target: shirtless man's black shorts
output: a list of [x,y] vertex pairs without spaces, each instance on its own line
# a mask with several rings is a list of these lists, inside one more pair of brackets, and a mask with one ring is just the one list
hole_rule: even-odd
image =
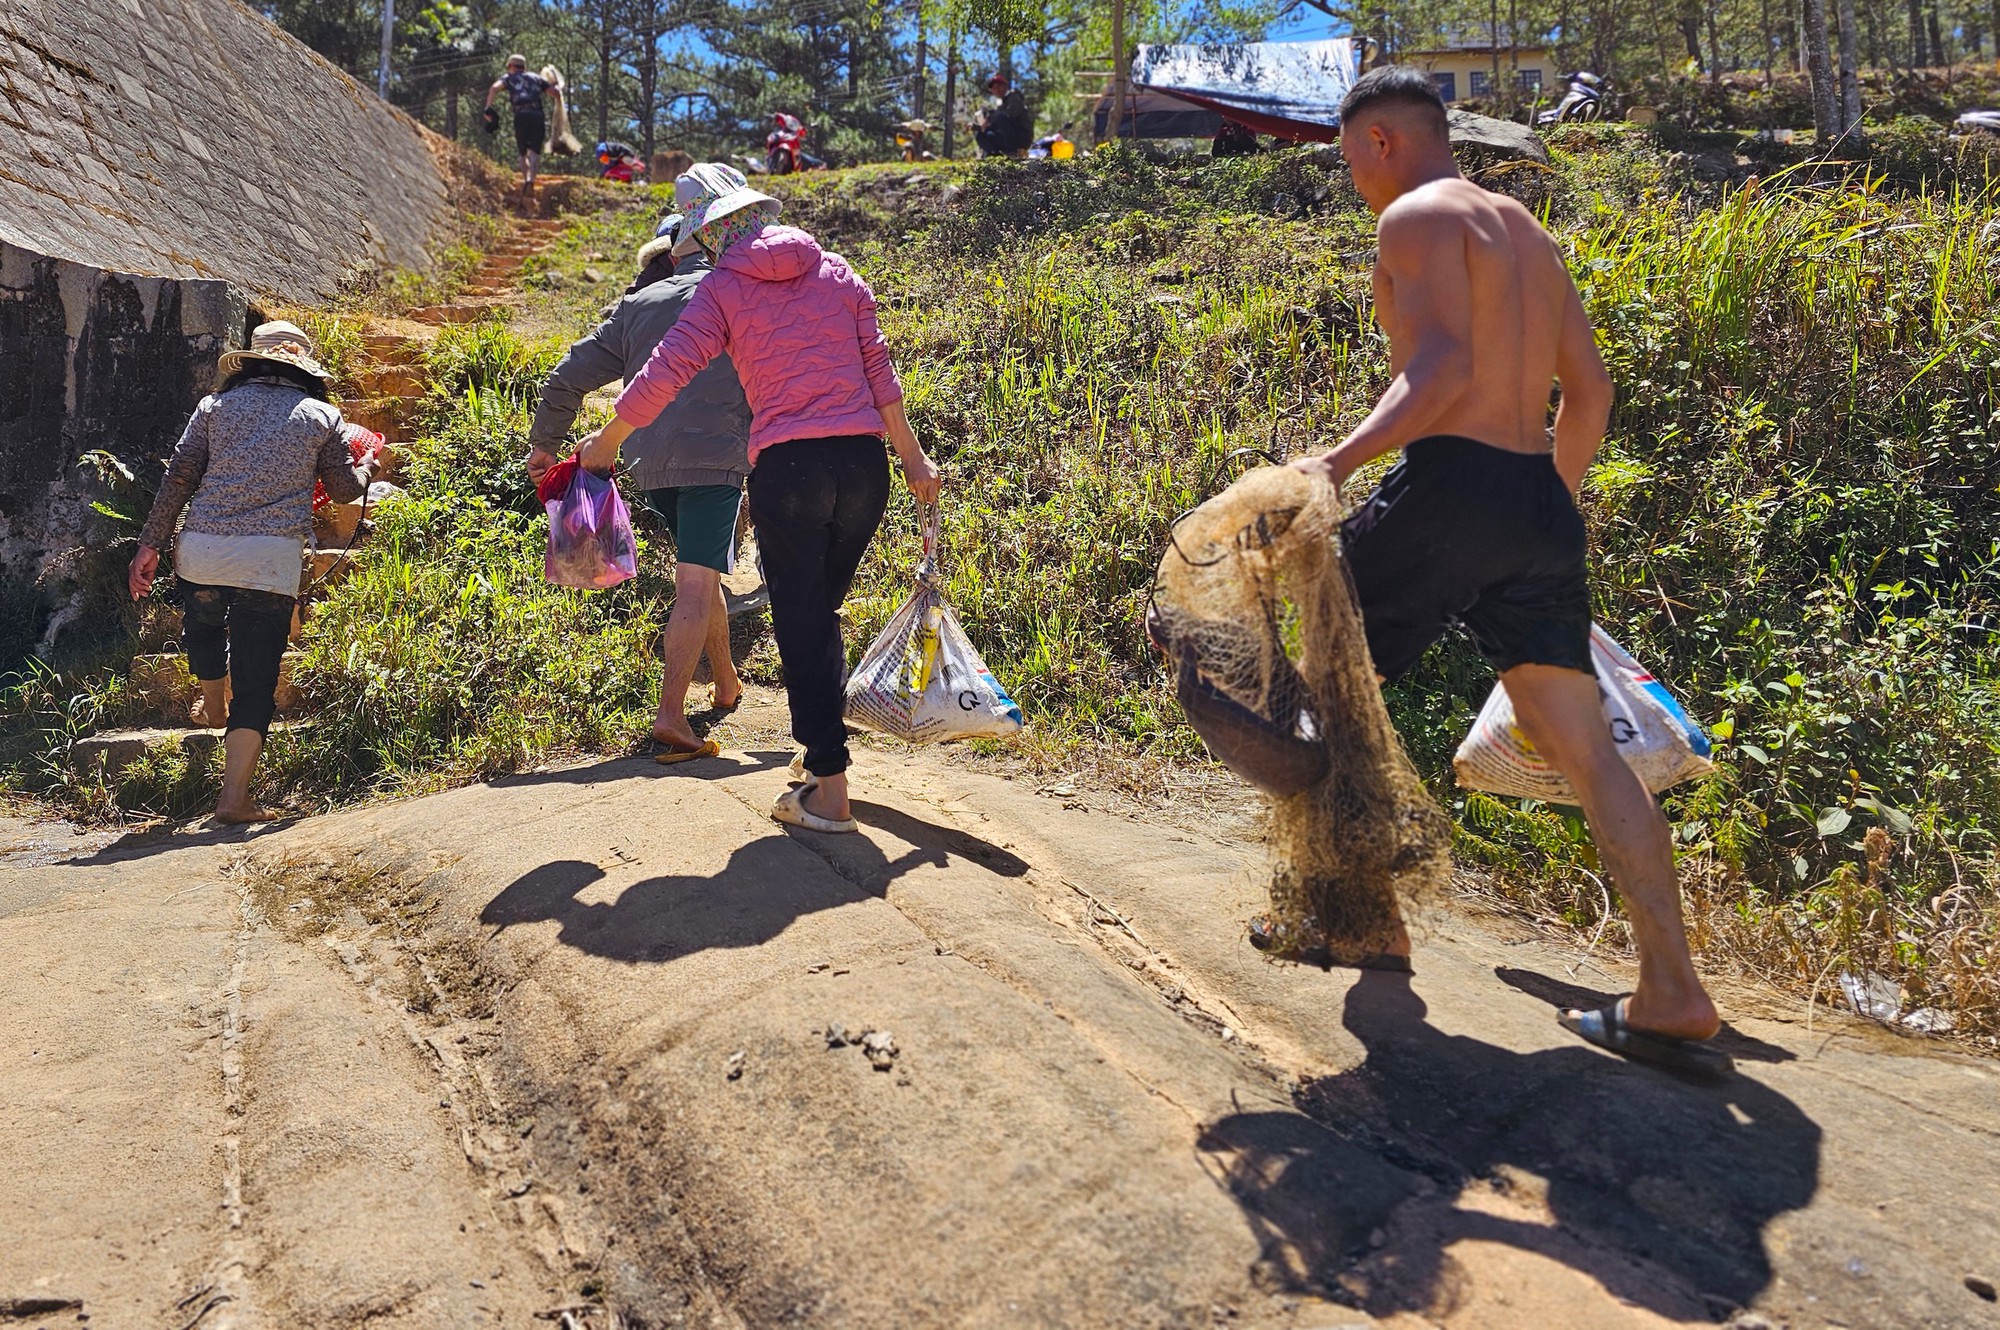
[[1520,664],[1550,665],[1591,673],[1590,636],[1591,610],[1585,575],[1586,537],[1583,521],[1549,454],[1517,453],[1453,435],[1415,440],[1342,530],[1374,667],[1386,679],[1404,674],[1451,623],[1463,625],[1484,657],[1502,674]]

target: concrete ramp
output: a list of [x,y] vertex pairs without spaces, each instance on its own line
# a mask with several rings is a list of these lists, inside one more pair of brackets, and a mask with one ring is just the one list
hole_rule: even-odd
[[[1501,922],[1449,914],[1419,937],[1416,980],[1271,966],[1244,945],[1241,922],[1260,902],[1254,849],[1097,810],[927,755],[861,755],[855,838],[784,832],[766,818],[789,757],[767,699],[732,718],[725,757],[666,769],[631,758],[353,811],[255,835],[172,836],[18,874],[0,890],[0,941],[14,960],[14,1018],[0,1046],[39,1049],[0,1068],[0,1120],[35,1153],[5,1159],[40,1216],[29,1240],[0,1249],[0,1294],[48,1287],[108,1309],[211,1284],[283,1324],[337,1324],[379,1284],[398,1325],[457,1325],[466,1308],[591,1326],[1623,1327],[1720,1323],[1991,1328],[1984,1287],[2000,1244],[2000,1079],[1992,1064],[1725,985],[1736,1079],[1690,1085],[1577,1044],[1554,1023],[1556,1003],[1598,1001],[1630,982],[1616,959],[1563,952]],[[176,1124],[237,1142],[217,1166],[128,1138],[171,1139]],[[122,1222],[112,1160],[160,1186]],[[173,1216],[228,1194],[234,1205],[149,1245]],[[144,1120],[130,1112],[152,1082],[174,1087]],[[99,1044],[124,1007],[138,1014],[131,1038]],[[154,1041],[179,1010],[186,1027],[163,1058]],[[38,1014],[68,1007],[89,1014],[74,1030]]]

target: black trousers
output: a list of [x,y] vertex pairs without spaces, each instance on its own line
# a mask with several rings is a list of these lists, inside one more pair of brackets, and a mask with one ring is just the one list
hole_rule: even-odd
[[891,479],[883,440],[872,435],[854,435],[785,441],[760,451],[748,483],[749,508],[762,559],[795,739],[805,747],[804,767],[818,777],[841,774],[850,764],[843,710],[848,665],[837,614],[886,508]]
[[251,729],[266,735],[275,713],[275,696],[282,656],[287,649],[296,597],[264,591],[182,582],[183,600],[182,636],[191,671],[198,680],[213,682],[228,677],[233,691],[226,724],[228,729]]

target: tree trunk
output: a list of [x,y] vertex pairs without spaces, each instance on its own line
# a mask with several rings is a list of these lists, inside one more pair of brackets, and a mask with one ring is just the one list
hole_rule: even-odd
[[1700,40],[1701,11],[1699,5],[1683,3],[1679,8],[1677,24],[1683,38],[1687,56],[1698,72],[1705,67]]
[[913,118],[923,120],[925,113],[927,74],[927,33],[923,12],[920,6],[918,13],[918,21],[915,52],[915,81],[913,97]]
[[1992,7],[1992,20],[1991,27],[1994,37],[1995,51],[1996,57],[2000,57],[2000,0],[1993,0]]
[[1839,35],[1840,132],[1844,135],[1858,134],[1862,113],[1858,68],[1855,0],[1837,0]]
[[598,0],[598,143],[612,137],[612,46],[618,37],[618,23],[612,11],[612,0]]
[[1720,7],[1712,4],[1706,7],[1706,20],[1708,31],[1709,53],[1709,70],[1712,78],[1718,78],[1723,70],[1725,61],[1717,24],[1717,9]]
[[947,63],[944,91],[944,112],[945,122],[942,146],[943,156],[948,159],[953,158],[957,116],[956,90],[959,56],[959,35],[957,27],[949,28]]
[[453,143],[458,142],[459,128],[459,103],[461,94],[455,86],[448,85],[444,91],[445,109],[445,119],[444,136]]
[[1908,18],[1911,43],[1911,68],[1926,68],[1930,63],[1927,48],[1922,9],[1920,0],[1907,0]]
[[1948,65],[1951,60],[1941,36],[1936,0],[1929,0],[1925,7],[1931,57],[1933,65]]
[[1502,96],[1500,62],[1498,0],[1490,0],[1489,9],[1489,44],[1491,52],[1491,84],[1488,97],[1496,99]]
[[1821,153],[1828,151],[1839,134],[1837,85],[1829,48],[1825,0],[1803,0],[1802,13],[1818,148]]
[[1770,0],[1760,0],[1760,12],[1762,43],[1761,60],[1764,87],[1768,90],[1772,85],[1772,53],[1774,42],[1774,36],[1771,23]]
[[637,65],[639,76],[639,94],[638,105],[642,158],[650,163],[656,144],[656,115],[659,74],[659,10],[649,4],[644,11],[645,16],[640,23],[638,36],[643,45]]
[[1893,60],[1885,60],[1880,28],[1881,26],[1873,0],[1866,0],[1862,6],[1862,19],[1867,39],[1868,63],[1879,68],[1886,63],[1893,64]]

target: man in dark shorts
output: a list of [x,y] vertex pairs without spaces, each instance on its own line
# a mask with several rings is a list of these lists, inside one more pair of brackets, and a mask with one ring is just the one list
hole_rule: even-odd
[[[696,735],[684,710],[696,664],[706,652],[713,680],[712,711],[730,711],[741,701],[743,686],[733,666],[721,578],[733,569],[742,489],[750,468],[747,453],[750,412],[733,364],[723,355],[706,367],[651,425],[634,432],[626,446],[631,462],[629,477],[673,535],[676,553],[675,598],[662,643],[664,662],[660,702],[651,733],[663,764],[716,753],[720,748]],[[648,282],[619,302],[595,331],[574,345],[548,378],[529,435],[528,470],[535,481],[557,461],[585,395],[607,384],[636,377],[711,268],[707,258],[699,253],[679,259],[663,279]],[[642,274],[669,255],[679,236],[677,216],[637,253]]]
[[529,71],[525,55],[515,54],[508,57],[506,73],[489,87],[485,102],[486,108],[491,108],[496,96],[505,91],[513,114],[513,128],[526,188],[532,191],[541,154],[547,141],[547,123],[543,105],[544,96],[562,97],[562,88]]
[[[1346,524],[1344,543],[1376,669],[1388,679],[1407,671],[1450,624],[1462,625],[1501,677],[1525,736],[1572,784],[1628,912],[1640,965],[1635,992],[1603,1011],[1563,1012],[1563,1023],[1582,1037],[1628,1056],[1712,1070],[1721,1056],[1700,1045],[1719,1030],[1718,1014],[1694,971],[1681,915],[1669,826],[1651,794],[1618,755],[1601,702],[1591,660],[1585,529],[1573,499],[1608,424],[1613,391],[1576,289],[1553,240],[1523,206],[1462,179],[1450,150],[1445,109],[1428,74],[1393,66],[1364,74],[1342,103],[1341,150],[1363,199],[1380,218],[1374,289],[1377,318],[1390,337],[1392,382],[1371,414],[1331,453],[1294,464],[1341,485],[1362,464],[1398,448],[1404,456]],[[1547,407],[1553,381],[1563,389],[1550,450]]]

